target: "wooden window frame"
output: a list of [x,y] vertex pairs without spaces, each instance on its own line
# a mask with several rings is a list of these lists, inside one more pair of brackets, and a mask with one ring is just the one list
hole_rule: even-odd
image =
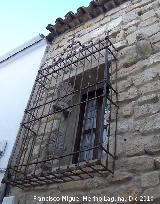
[[[86,133],[86,129],[84,132],[83,129],[85,114],[85,108],[87,104],[88,101],[94,99],[96,100],[96,122],[95,135],[94,146],[95,146],[101,143],[102,137],[101,139],[102,127],[102,117],[103,95],[103,88],[99,88],[99,89],[91,91],[82,95],[80,107],[80,111],[79,116],[78,125],[75,142],[74,147],[74,152],[76,152],[73,157],[72,159],[72,163],[76,163],[75,164],[79,162],[79,160],[80,152],[79,154],[80,148],[81,140],[84,133]],[[98,149],[94,149],[93,152],[93,159],[99,158],[98,157]]]

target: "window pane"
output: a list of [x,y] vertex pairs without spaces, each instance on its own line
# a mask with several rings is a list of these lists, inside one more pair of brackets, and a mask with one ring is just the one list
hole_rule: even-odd
[[[82,138],[81,146],[81,150],[86,150],[93,147],[94,145],[95,135],[94,133],[92,134],[84,134]],[[93,157],[93,150],[89,150],[89,151],[82,152],[80,155],[80,161],[87,161],[92,159]]]
[[85,115],[85,119],[84,130],[93,129],[91,128],[96,128],[96,100],[94,99],[95,100],[91,100],[87,102],[86,112]]

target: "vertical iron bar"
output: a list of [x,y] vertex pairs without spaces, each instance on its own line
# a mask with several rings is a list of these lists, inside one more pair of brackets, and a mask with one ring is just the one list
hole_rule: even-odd
[[[115,134],[115,141],[114,152],[114,156],[113,169],[113,173],[115,170],[115,161],[117,157],[117,133],[118,119],[118,110],[119,106],[114,108],[116,108],[116,119]],[[115,86],[116,94],[116,104],[118,104],[118,87],[117,83],[118,73],[118,66],[117,61],[115,58],[116,66],[116,75],[115,79],[116,87]]]
[[[104,73],[104,77],[103,75],[104,79],[103,94],[102,112],[101,127],[101,136],[103,139],[104,129],[104,124],[105,108],[106,102],[108,93],[107,91],[108,87],[107,86],[107,82],[109,82],[109,71],[108,58],[109,54],[108,47],[108,35],[107,33],[106,39],[105,39],[107,47],[106,46],[105,53],[105,60]],[[107,153],[106,165],[107,165],[106,167],[108,167],[108,159],[108,155]],[[102,152],[101,150],[100,153],[99,158],[101,158]]]

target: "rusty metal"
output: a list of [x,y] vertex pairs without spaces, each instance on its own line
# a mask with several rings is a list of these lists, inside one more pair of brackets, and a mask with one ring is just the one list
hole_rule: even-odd
[[[5,182],[11,185],[22,188],[47,184],[59,183],[89,178],[95,175],[103,176],[106,172],[113,173],[115,164],[116,152],[116,143],[118,107],[117,79],[117,65],[116,50],[107,35],[104,39],[95,42],[91,41],[87,44],[83,45],[78,41],[72,39],[70,43],[63,52],[54,57],[52,65],[40,69],[36,78],[34,87],[22,121],[20,129],[12,154],[7,170]],[[79,121],[80,107],[84,107],[84,115],[86,114],[86,108],[92,100],[96,101],[96,115],[88,119],[92,121],[89,137],[93,137],[95,133],[94,146],[85,149],[81,149],[82,137],[83,131],[85,124],[85,115],[83,121]],[[79,122],[82,122],[81,132],[79,145],[79,149],[73,150],[75,145],[78,129]],[[91,154],[91,160],[80,159],[80,155],[86,155]],[[70,135],[70,131],[71,115],[73,116],[74,129]],[[114,148],[110,152],[110,139],[115,140]],[[67,140],[70,140],[69,147],[66,151],[64,146]],[[112,123],[115,123],[114,135],[111,130]],[[116,111],[115,118],[112,118],[112,110]],[[76,116],[72,114],[76,111],[79,111]],[[73,163],[73,158],[79,157],[74,161],[78,161]],[[99,112],[97,108],[99,100]],[[94,96],[90,97],[92,91]],[[111,76],[115,74],[115,79]],[[102,113],[99,117],[97,113]],[[96,122],[96,128],[93,126]],[[72,139],[66,138],[71,137]]]

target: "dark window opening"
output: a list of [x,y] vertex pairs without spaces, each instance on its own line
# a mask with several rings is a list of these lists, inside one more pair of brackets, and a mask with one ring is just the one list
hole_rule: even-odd
[[[98,159],[99,155],[101,154],[100,149],[94,149],[88,150],[89,149],[102,143],[103,143],[103,128],[104,124],[103,117],[103,88],[100,88],[100,89],[87,93],[82,96],[81,102],[79,119],[77,132],[76,137],[75,145],[74,148],[74,152],[78,152],[73,156],[73,163],[79,163],[77,162],[87,161],[95,159]],[[109,89],[107,89],[108,94],[109,93]]]

